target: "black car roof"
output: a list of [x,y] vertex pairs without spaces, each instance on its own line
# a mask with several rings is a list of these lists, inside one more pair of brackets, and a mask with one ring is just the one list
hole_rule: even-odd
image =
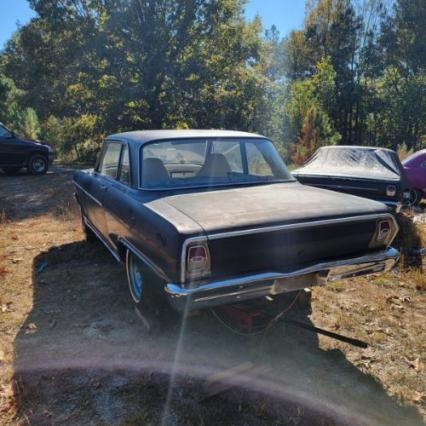
[[114,134],[108,136],[107,140],[124,140],[138,144],[142,144],[158,140],[176,139],[197,138],[264,138],[264,136],[252,133],[238,131],[224,130],[206,130],[185,129],[181,130],[170,129],[166,130],[153,130],[133,131]]

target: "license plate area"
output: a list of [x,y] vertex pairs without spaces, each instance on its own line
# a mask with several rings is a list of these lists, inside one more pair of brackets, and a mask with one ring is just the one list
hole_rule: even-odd
[[285,292],[289,292],[299,290],[321,284],[322,282],[320,278],[317,273],[311,273],[307,274],[301,275],[295,277],[281,278],[274,281],[271,291],[273,295]]

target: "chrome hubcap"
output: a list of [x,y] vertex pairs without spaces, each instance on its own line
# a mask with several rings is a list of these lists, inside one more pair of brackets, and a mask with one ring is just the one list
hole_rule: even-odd
[[36,172],[41,172],[45,170],[45,162],[43,159],[39,158],[38,158],[34,160],[32,164],[33,168]]
[[142,296],[144,279],[140,261],[130,254],[130,289],[132,297],[136,303],[140,302]]

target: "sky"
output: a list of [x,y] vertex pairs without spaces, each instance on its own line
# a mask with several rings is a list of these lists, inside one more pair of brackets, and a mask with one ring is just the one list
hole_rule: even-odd
[[[275,24],[282,36],[286,35],[291,29],[299,28],[303,22],[304,14],[304,0],[248,0],[245,10],[246,17],[250,19],[254,18],[258,13],[261,17],[265,28],[269,28]],[[17,28],[17,23],[24,26],[35,14],[30,8],[27,0],[0,0],[0,50]]]

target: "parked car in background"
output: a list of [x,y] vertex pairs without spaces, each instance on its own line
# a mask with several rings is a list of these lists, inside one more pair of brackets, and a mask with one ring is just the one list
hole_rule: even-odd
[[138,131],[111,135],[104,142],[98,163],[94,170],[79,170],[74,173],[75,194],[81,209],[83,227],[88,238],[98,237],[117,260],[126,264],[130,294],[134,302],[148,309],[155,295],[168,299],[179,312],[279,294],[354,276],[388,271],[398,259],[398,252],[390,246],[398,231],[398,226],[388,207],[381,203],[353,196],[302,185],[292,177],[271,141],[260,135],[234,131],[162,130],[157,131]]
[[402,162],[407,179],[408,182],[411,188],[411,202],[414,204],[419,204],[422,198],[426,198],[426,149],[416,152],[410,156]]
[[383,148],[356,146],[329,146],[318,149],[312,157],[301,167],[291,172],[301,183],[351,194],[379,201],[393,207],[397,207],[404,203],[408,203],[410,195],[409,186],[406,180],[403,167],[395,151]]
[[34,140],[26,139],[19,137],[13,132],[8,129],[0,122],[0,168],[7,174],[15,174],[23,168],[27,169],[30,174],[43,174],[47,172],[49,165],[53,162],[54,154],[53,150],[51,146]]

